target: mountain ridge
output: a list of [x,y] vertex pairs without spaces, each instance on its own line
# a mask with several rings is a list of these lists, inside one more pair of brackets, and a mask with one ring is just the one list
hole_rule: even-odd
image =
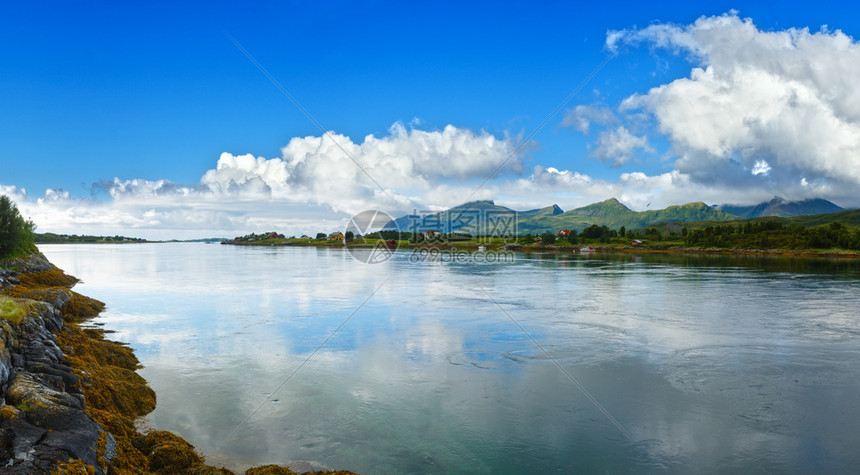
[[725,204],[719,205],[718,208],[724,211],[742,218],[750,218],[771,216],[780,217],[787,217],[834,213],[845,211],[845,209],[825,199],[819,198],[812,198],[799,201],[788,201],[783,198],[775,195],[770,201],[760,203],[756,205],[748,206],[744,206]]
[[566,229],[580,231],[592,225],[606,226],[613,229],[636,229],[668,222],[730,221],[747,218],[729,211],[760,216],[764,213],[783,213],[768,215],[786,217],[824,213],[813,211],[836,212],[844,210],[831,202],[820,198],[791,202],[777,196],[770,201],[751,206],[720,205],[710,206],[701,201],[669,206],[658,210],[633,211],[615,197],[567,211],[562,210],[557,204],[541,208],[519,211],[497,204],[492,200],[480,200],[468,202],[439,212],[425,215],[406,215],[394,220],[390,228],[395,227],[403,232],[424,232],[432,230],[446,233],[457,232],[471,234],[489,234],[498,226],[493,222],[516,219],[516,234],[554,232]]

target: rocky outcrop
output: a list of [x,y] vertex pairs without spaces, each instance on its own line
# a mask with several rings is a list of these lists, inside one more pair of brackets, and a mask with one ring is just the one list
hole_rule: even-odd
[[[141,366],[129,346],[106,339],[104,330],[80,325],[101,312],[105,304],[70,290],[78,280],[56,268],[40,253],[25,259],[0,261],[0,297],[10,298],[26,312],[22,317],[7,318],[0,312],[0,472],[16,474],[46,473],[227,474],[234,474],[230,470],[207,465],[191,444],[177,435],[162,431],[140,434],[133,421],[155,409],[155,394],[136,370]],[[347,475],[351,472],[328,471],[317,465],[304,464],[289,468],[274,466],[253,467],[246,473],[263,474],[325,473]]]
[[[19,304],[27,308],[27,314],[16,324],[0,319],[0,393],[5,404],[0,409],[0,465],[5,473],[17,473],[26,474],[51,471],[61,462],[78,459],[93,467],[98,474],[105,469],[99,464],[98,453],[99,438],[104,431],[85,411],[85,399],[79,379],[57,344],[55,333],[63,328],[64,322],[60,309],[69,299],[67,294],[53,295],[49,302],[18,298]],[[25,268],[46,269],[35,258],[36,264]],[[108,441],[112,438],[106,433],[105,437]]]

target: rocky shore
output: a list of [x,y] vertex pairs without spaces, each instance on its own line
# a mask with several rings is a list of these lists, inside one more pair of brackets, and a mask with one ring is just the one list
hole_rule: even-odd
[[[230,470],[207,465],[191,444],[177,435],[165,431],[139,432],[133,421],[155,409],[156,394],[135,371],[141,366],[129,346],[106,339],[104,331],[84,323],[104,310],[104,304],[71,290],[77,280],[54,266],[40,253],[26,258],[0,261],[0,298],[4,299],[0,323],[0,472],[15,474],[51,473],[98,474],[234,474]],[[306,466],[285,467],[269,465],[247,469],[246,475],[309,473],[347,474],[351,472],[316,471]]]

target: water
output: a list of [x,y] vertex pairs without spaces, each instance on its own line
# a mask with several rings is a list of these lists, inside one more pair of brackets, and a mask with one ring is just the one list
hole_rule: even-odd
[[[860,261],[671,256],[518,254],[514,263],[497,265],[412,263],[404,251],[382,264],[364,265],[342,250],[317,248],[257,248],[179,243],[131,245],[43,245],[41,250],[57,265],[84,280],[75,290],[106,302],[109,308],[97,320],[134,348],[145,367],[141,372],[158,394],[158,406],[149,418],[154,427],[180,433],[206,455],[207,462],[240,470],[256,464],[311,461],[364,473],[474,473],[722,471],[857,472],[860,465]],[[557,365],[561,365],[632,437],[628,438]]]

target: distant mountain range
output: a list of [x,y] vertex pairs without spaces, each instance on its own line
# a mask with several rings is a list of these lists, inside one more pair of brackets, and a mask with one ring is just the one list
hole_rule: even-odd
[[821,199],[809,199],[800,201],[790,202],[776,195],[771,201],[752,206],[719,205],[718,208],[728,213],[743,218],[751,218],[768,216],[789,217],[833,213],[844,211],[844,209],[827,200]]
[[398,218],[386,228],[396,228],[406,232],[422,232],[433,230],[445,233],[456,232],[475,234],[497,234],[500,230],[510,232],[512,223],[516,223],[516,234],[555,232],[564,229],[580,231],[594,224],[616,229],[623,226],[630,230],[667,222],[728,221],[737,219],[767,216],[787,217],[839,212],[842,208],[824,199],[811,199],[795,202],[790,202],[775,196],[771,201],[752,206],[739,206],[727,205],[709,206],[702,202],[696,202],[673,206],[658,210],[633,211],[614,198],[564,212],[558,205],[519,212],[496,204],[490,200],[469,202],[438,213],[423,216],[409,215]]

